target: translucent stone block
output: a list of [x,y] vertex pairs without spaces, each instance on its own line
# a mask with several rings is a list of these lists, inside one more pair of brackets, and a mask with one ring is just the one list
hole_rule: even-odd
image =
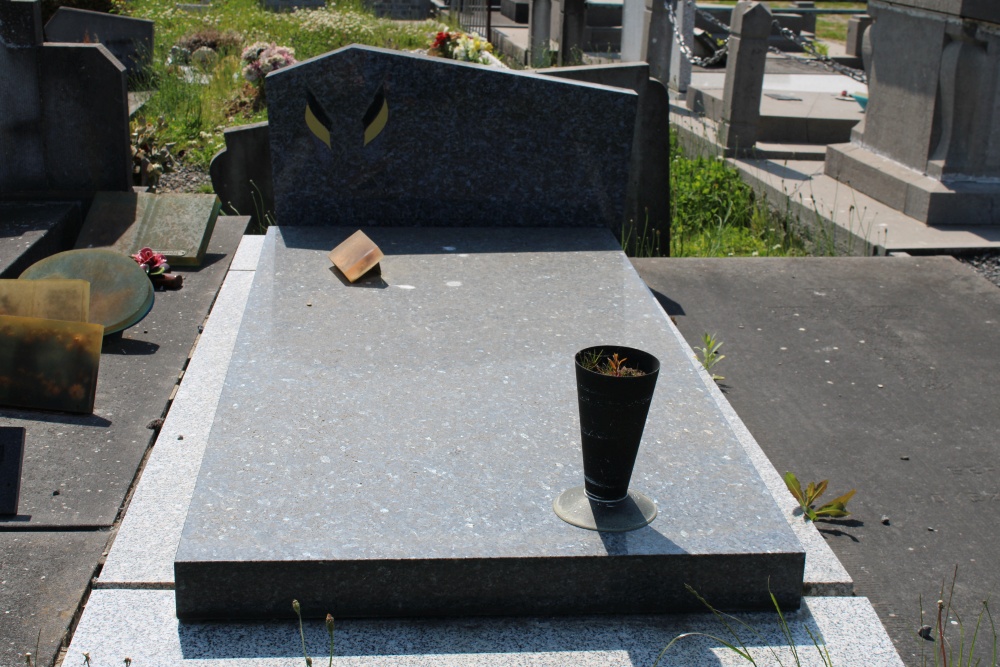
[[329,259],[344,275],[351,283],[355,282],[363,275],[377,265],[384,255],[377,245],[368,237],[362,231],[358,230],[329,253]]
[[26,317],[0,315],[0,338],[4,343],[0,348],[0,406],[52,410],[88,414],[93,412],[104,327],[98,324]]
[[80,279],[26,280],[6,279],[0,281],[0,315],[41,318],[68,321],[85,322],[89,321],[90,282]]

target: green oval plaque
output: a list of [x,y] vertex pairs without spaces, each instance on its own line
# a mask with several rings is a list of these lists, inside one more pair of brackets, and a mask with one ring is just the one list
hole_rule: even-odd
[[129,256],[106,249],[81,249],[62,252],[39,261],[24,271],[19,278],[33,280],[58,278],[67,279],[82,279],[90,282],[90,322],[103,325],[105,336],[125,329],[141,321],[151,309],[154,301],[154,289],[144,270]]

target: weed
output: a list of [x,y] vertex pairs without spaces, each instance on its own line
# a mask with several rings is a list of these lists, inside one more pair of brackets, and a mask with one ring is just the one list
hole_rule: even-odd
[[[964,624],[960,616],[952,607],[955,583],[957,579],[958,569],[956,564],[946,603],[945,600],[945,584],[943,580],[937,604],[936,627],[939,639],[933,649],[933,667],[998,667],[998,638],[996,625],[989,607],[989,598],[983,600],[968,646],[968,653],[966,653],[966,634]],[[920,600],[920,615],[921,627],[917,634],[921,639],[921,666],[928,667],[928,658],[925,654],[926,640],[934,641],[932,627],[924,624],[924,613],[921,595]],[[983,656],[976,654],[976,646],[984,620],[988,620],[993,642],[988,645],[989,661],[983,664]],[[953,623],[957,624],[959,629],[958,646],[947,638],[947,629]]]
[[827,479],[817,483],[810,482],[804,491],[795,475],[791,472],[785,472],[784,479],[786,486],[799,503],[805,516],[811,521],[815,521],[821,518],[836,518],[849,516],[850,512],[846,511],[846,505],[856,492],[854,489],[816,509],[813,506],[815,502],[825,491],[828,484]]
[[[680,640],[691,637],[704,637],[719,643],[752,665],[758,664],[734,625],[751,634],[761,644],[767,646],[778,667],[785,667],[777,651],[768,645],[758,630],[748,623],[734,616],[720,611],[715,608],[689,585],[685,585],[688,591],[694,595],[723,625],[728,633],[732,637],[731,641],[707,633],[697,632],[684,633],[671,640],[658,655],[652,667],[657,667],[668,650]],[[796,665],[802,665],[791,630],[773,593],[769,591],[769,595],[777,613],[781,630]],[[834,667],[826,646],[821,646],[810,628],[803,623],[803,627],[809,636],[825,667]]]
[[580,365],[587,370],[606,375],[617,377],[637,377],[645,375],[645,371],[625,366],[626,358],[619,359],[618,353],[614,353],[610,356],[604,354],[603,350],[592,350],[578,357]]
[[711,376],[714,381],[718,382],[726,379],[722,376],[717,375],[712,372],[713,367],[726,356],[718,353],[724,342],[716,340],[715,334],[706,333],[703,334],[702,340],[705,347],[695,348],[699,353],[699,360],[704,368]]
[[[312,659],[308,655],[306,647],[300,603],[296,600],[292,600],[292,606],[293,610],[296,614],[298,620],[300,637],[302,645],[302,650],[305,662],[307,667],[312,667]],[[328,667],[332,667],[332,662],[334,655],[334,649],[335,645],[334,638],[334,617],[328,613],[325,619],[325,626],[329,635],[330,643],[328,652],[329,654],[329,660]]]

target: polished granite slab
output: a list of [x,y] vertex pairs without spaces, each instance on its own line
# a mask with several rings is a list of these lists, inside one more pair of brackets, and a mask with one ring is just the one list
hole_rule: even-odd
[[[262,618],[290,615],[293,597],[307,610],[339,616],[626,613],[695,610],[700,604],[684,587],[689,585],[721,608],[768,609],[768,587],[784,606],[799,606],[805,554],[715,402],[706,390],[689,350],[672,335],[666,316],[606,230],[372,228],[364,230],[385,253],[380,273],[350,285],[337,276],[325,255],[355,229],[282,227],[269,229],[175,561],[177,612],[180,618]],[[572,355],[581,348],[604,342],[644,348],[661,359],[662,369],[631,485],[655,499],[661,513],[651,525],[626,534],[605,534],[575,528],[555,517],[551,502],[563,489],[583,483]]]

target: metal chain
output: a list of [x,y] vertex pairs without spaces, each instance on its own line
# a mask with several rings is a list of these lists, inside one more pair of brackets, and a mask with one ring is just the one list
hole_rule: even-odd
[[[773,23],[784,37],[802,48],[813,57],[812,59],[831,69],[851,78],[860,83],[867,85],[868,81],[864,71],[845,66],[837,62],[828,56],[819,52],[814,43],[801,37],[788,28],[783,26],[775,19]],[[789,58],[800,61],[809,61],[810,59],[792,56],[772,47],[771,52],[776,52]]]
[[[773,23],[784,37],[797,44],[814,58],[797,57],[782,51],[775,47],[770,47],[769,51],[793,60],[827,67],[864,84],[868,83],[866,74],[861,70],[857,70],[841,64],[817,50],[814,43],[804,39],[774,19]],[[664,4],[668,11],[680,50],[696,65],[703,66],[700,62],[696,62],[688,53],[690,49],[683,41],[670,0],[664,0]],[[705,20],[716,27],[727,33],[731,33],[731,28],[712,14],[697,7],[694,0],[683,0]],[[721,59],[720,53],[728,53],[728,37],[726,47],[721,51],[716,53],[711,60],[713,64]]]
[[709,58],[702,58],[694,55],[693,50],[684,40],[675,12],[669,0],[664,0],[664,5],[667,11],[669,19],[671,23],[675,40],[679,50],[691,63],[700,67],[708,67],[717,63],[727,56],[728,52],[728,37],[722,47],[718,50]]

